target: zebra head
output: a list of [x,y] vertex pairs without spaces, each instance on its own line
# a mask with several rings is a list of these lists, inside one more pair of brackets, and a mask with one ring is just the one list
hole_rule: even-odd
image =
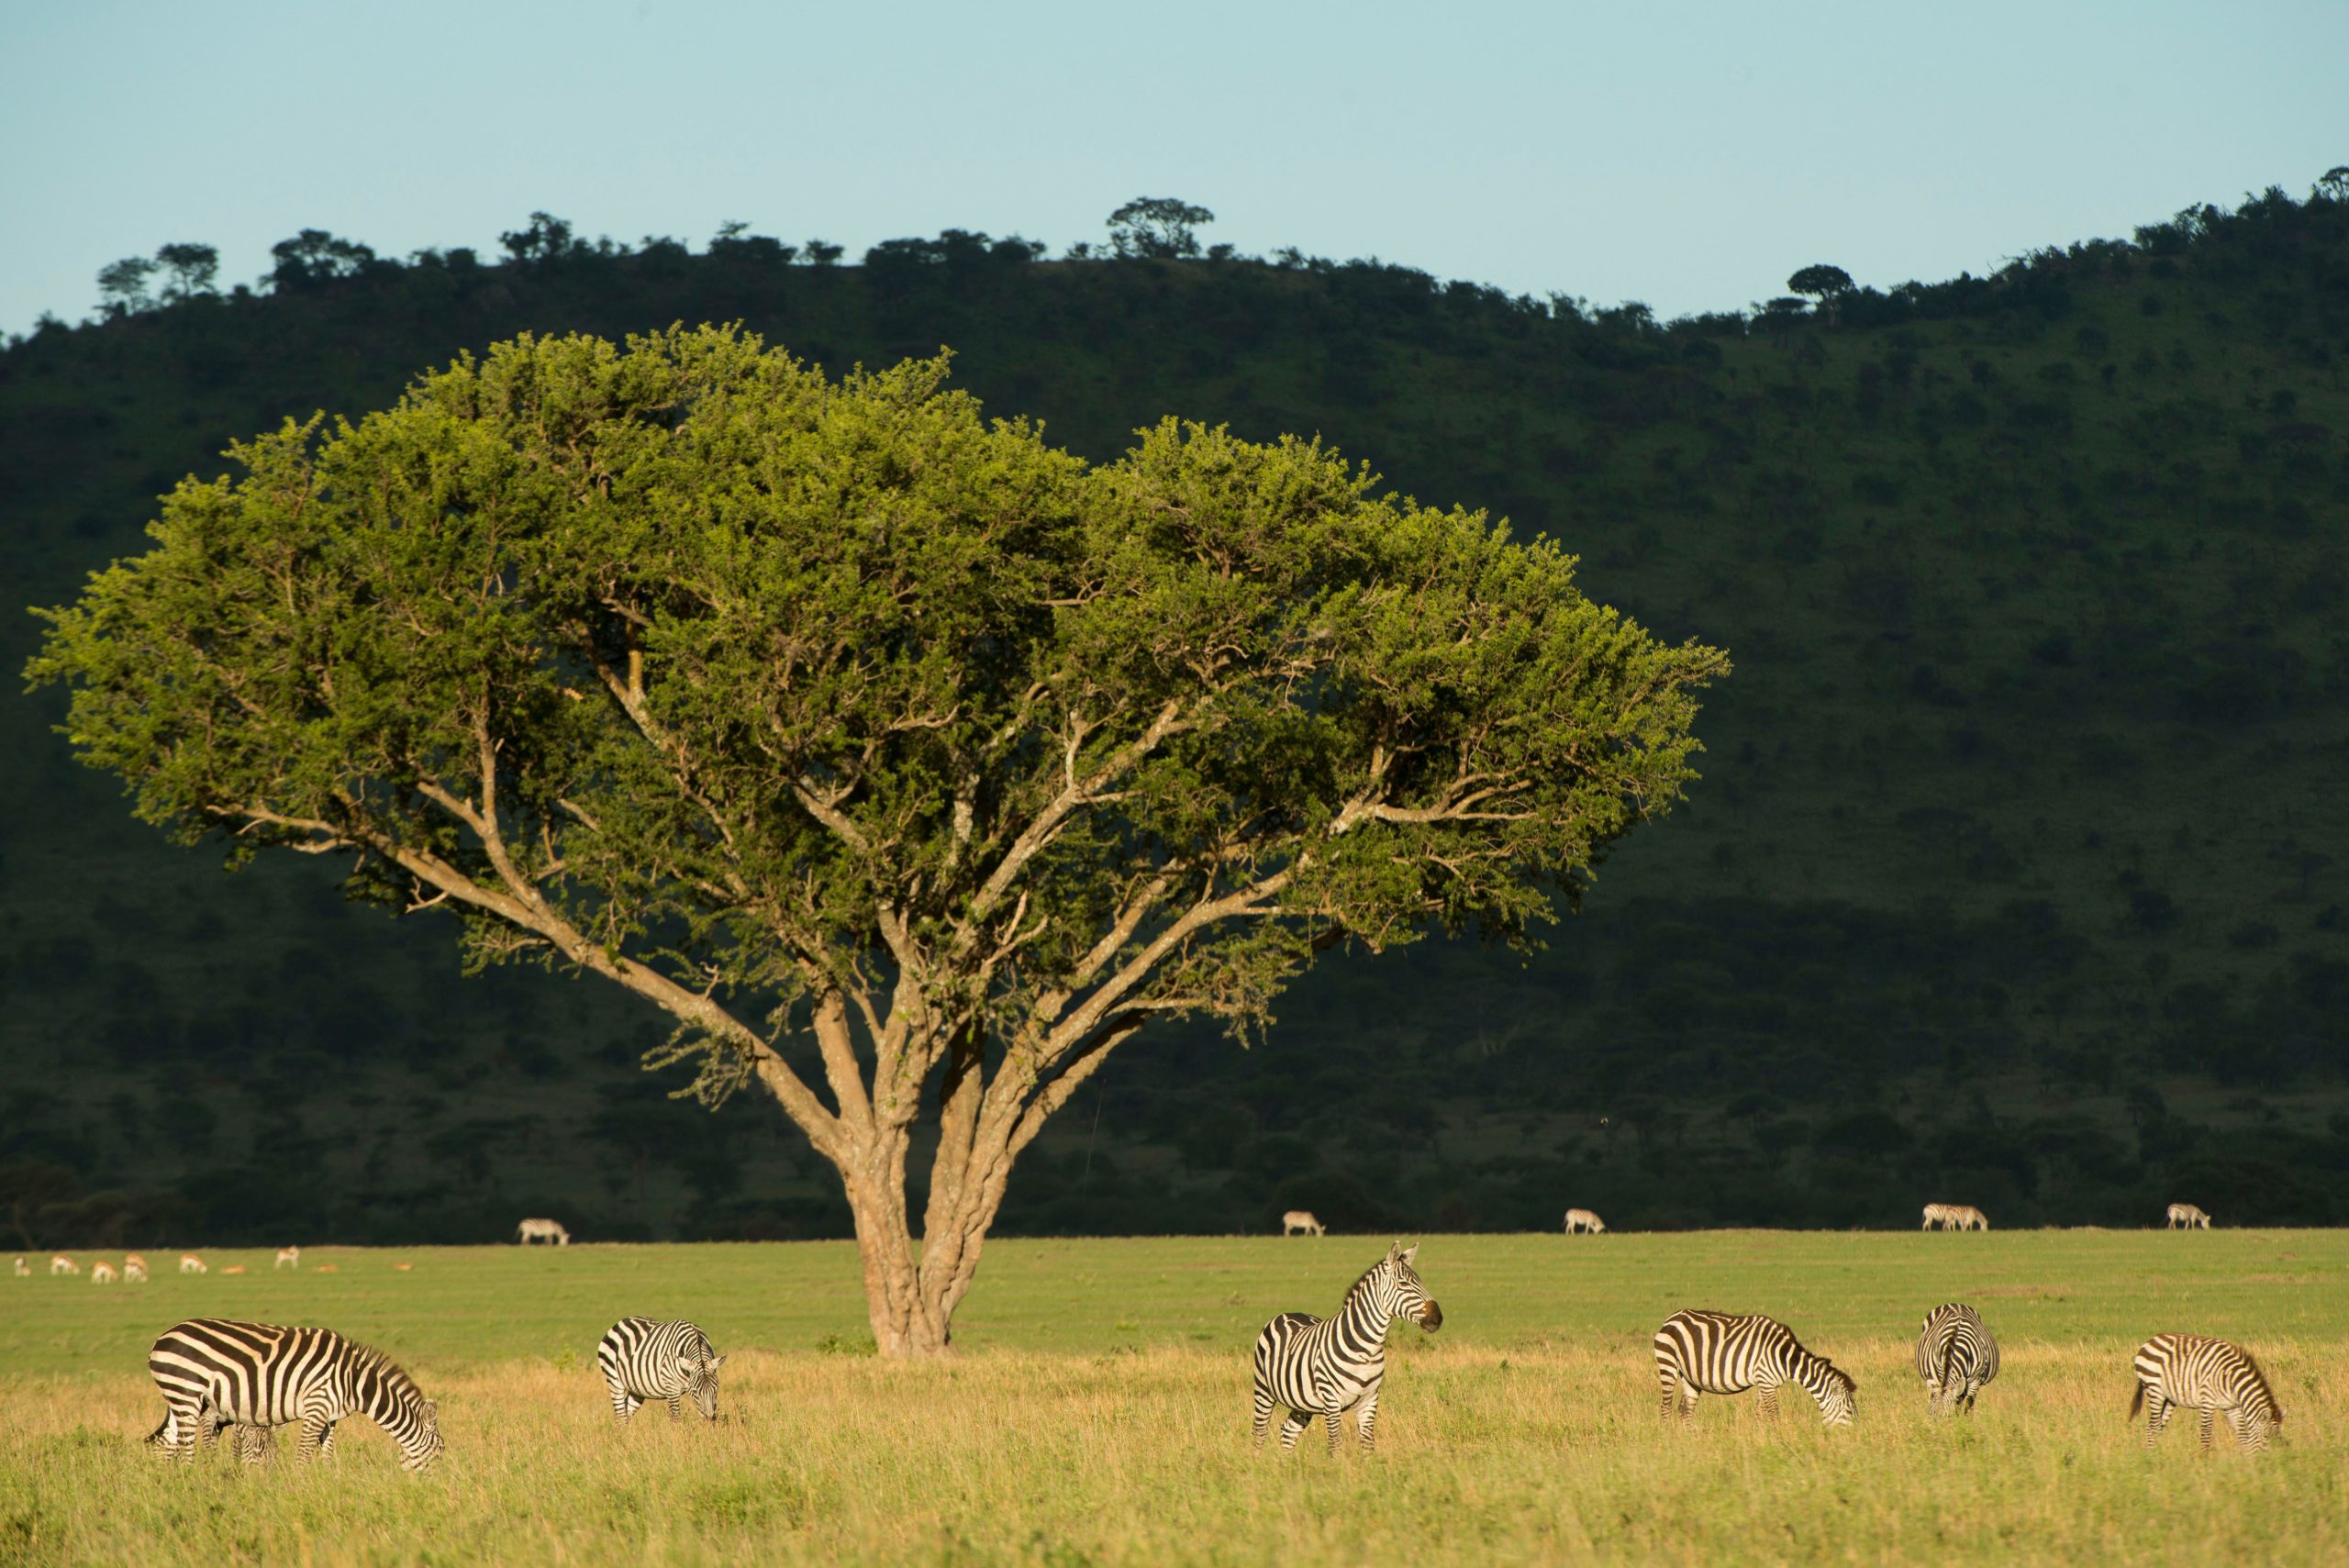
[[713,1421],[718,1418],[718,1373],[726,1358],[715,1352],[705,1340],[687,1350],[679,1361],[677,1370],[696,1407],[705,1418]]
[[1842,1370],[1823,1363],[1824,1377],[1822,1385],[1817,1395],[1823,1423],[1830,1428],[1851,1425],[1856,1414],[1856,1382],[1851,1375]]
[[395,1436],[402,1451],[401,1467],[411,1472],[421,1471],[435,1462],[445,1451],[445,1444],[437,1424],[438,1402],[429,1399],[417,1399],[401,1424],[404,1429],[395,1429]]
[[1405,1249],[1398,1241],[1392,1245],[1384,1265],[1388,1277],[1386,1303],[1389,1318],[1405,1318],[1418,1324],[1425,1331],[1433,1331],[1441,1327],[1443,1318],[1440,1307],[1427,1292],[1413,1265],[1419,1244]]

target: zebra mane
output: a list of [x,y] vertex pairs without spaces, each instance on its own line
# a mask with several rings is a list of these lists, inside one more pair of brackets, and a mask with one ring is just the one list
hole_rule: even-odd
[[2283,1407],[2275,1395],[2264,1372],[2250,1352],[2238,1346],[2237,1350],[2252,1375],[2259,1393],[2266,1400],[2272,1418],[2280,1423],[2284,1416]]
[[346,1340],[354,1362],[362,1368],[377,1375],[387,1393],[398,1401],[423,1403],[425,1398],[420,1388],[404,1370],[378,1350]]
[[1384,1259],[1371,1266],[1346,1290],[1341,1301],[1351,1301],[1371,1284],[1374,1276],[1378,1274],[1382,1270],[1388,1270],[1393,1259]]

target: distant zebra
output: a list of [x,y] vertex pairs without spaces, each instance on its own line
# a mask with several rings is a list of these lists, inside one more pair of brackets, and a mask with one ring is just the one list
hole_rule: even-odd
[[1970,1415],[1980,1388],[1997,1377],[2000,1362],[1998,1344],[1971,1306],[1953,1302],[1935,1308],[1925,1317],[1916,1351],[1917,1370],[1926,1385],[1930,1409],[1938,1414],[1954,1414],[1962,1409]]
[[1654,1335],[1653,1346],[1664,1418],[1692,1416],[1700,1393],[1732,1395],[1754,1388],[1765,1414],[1776,1415],[1777,1388],[1791,1382],[1814,1397],[1827,1427],[1850,1425],[1855,1414],[1855,1381],[1826,1359],[1806,1350],[1782,1323],[1763,1315],[1731,1315],[1714,1311],[1683,1310],[1670,1317]]
[[1284,1237],[1302,1232],[1309,1233],[1317,1237],[1326,1235],[1326,1226],[1316,1218],[1312,1212],[1302,1210],[1285,1211],[1282,1220]]
[[117,1273],[114,1267],[102,1261],[94,1263],[91,1273],[92,1283],[97,1284],[109,1284],[117,1282]]
[[2165,1229],[2175,1229],[2182,1226],[2188,1229],[2209,1229],[2211,1224],[2211,1217],[2193,1204],[2173,1203],[2167,1207],[2165,1214]]
[[[166,1418],[148,1441],[186,1462],[226,1424],[262,1429],[299,1421],[298,1459],[330,1452],[338,1421],[362,1413],[380,1425],[400,1448],[402,1468],[419,1471],[438,1459],[445,1448],[437,1425],[437,1405],[424,1396],[406,1373],[381,1354],[322,1328],[274,1326],[220,1319],[196,1319],[181,1323],[160,1337],[150,1351],[150,1371],[167,1405]],[[238,1434],[237,1455],[250,1463],[266,1449],[266,1436],[250,1440]]]
[[648,1400],[665,1400],[673,1420],[681,1418],[683,1396],[691,1395],[703,1416],[714,1421],[718,1416],[718,1373],[727,1358],[716,1352],[705,1332],[689,1321],[658,1321],[633,1316],[615,1324],[598,1344],[596,1360],[607,1385],[616,1419],[625,1426],[637,1408]]
[[1922,1211],[1923,1222],[1920,1229],[1931,1230],[1938,1225],[1945,1229],[1954,1228],[1954,1206],[1937,1203],[1924,1205]]
[[1564,1227],[1566,1234],[1574,1234],[1579,1231],[1591,1234],[1603,1233],[1607,1229],[1602,1219],[1593,1211],[1583,1208],[1571,1208],[1564,1213]]
[[300,1250],[297,1244],[282,1249],[278,1251],[273,1268],[290,1267],[298,1272],[300,1264]]
[[52,1276],[62,1274],[78,1274],[82,1272],[80,1266],[70,1257],[61,1254],[52,1256],[50,1271]]
[[182,1274],[208,1273],[207,1265],[200,1256],[191,1253],[184,1253],[180,1259],[179,1271]]
[[522,1219],[518,1226],[518,1241],[526,1245],[536,1240],[564,1246],[569,1245],[570,1234],[562,1225],[551,1218],[531,1218]]
[[1989,1225],[1987,1217],[1982,1210],[1972,1206],[1944,1206],[1944,1229],[1953,1229],[1963,1230],[1988,1230]]
[[2172,1406],[2197,1406],[2201,1443],[2206,1451],[2212,1444],[2214,1413],[2223,1412],[2242,1451],[2255,1452],[2265,1450],[2272,1432],[2278,1432],[2286,1415],[2263,1373],[2248,1353],[2224,1340],[2199,1335],[2173,1333],[2155,1335],[2137,1350],[2133,1362],[2137,1382],[2127,1418],[2133,1420],[2142,1406],[2147,1410],[2146,1444],[2151,1449],[2166,1423]]
[[1260,1449],[1267,1434],[1272,1410],[1286,1405],[1280,1447],[1289,1451],[1315,1414],[1325,1418],[1330,1454],[1337,1452],[1342,1415],[1354,1410],[1363,1451],[1375,1449],[1375,1420],[1385,1369],[1386,1334],[1393,1320],[1407,1318],[1430,1333],[1442,1327],[1442,1314],[1414,1270],[1417,1244],[1406,1249],[1397,1242],[1348,1290],[1335,1316],[1327,1320],[1308,1313],[1283,1313],[1262,1329],[1253,1350],[1253,1441]]

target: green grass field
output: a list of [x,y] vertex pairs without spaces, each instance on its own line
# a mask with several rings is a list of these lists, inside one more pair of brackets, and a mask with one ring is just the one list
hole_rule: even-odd
[[[1961,1236],[1803,1232],[1432,1237],[1419,1262],[1446,1316],[1441,1334],[1397,1329],[1376,1456],[1250,1451],[1247,1346],[1275,1310],[1329,1310],[1384,1239],[1002,1241],[990,1246],[950,1365],[888,1366],[867,1356],[852,1249],[838,1244],[306,1251],[302,1273],[272,1273],[268,1253],[209,1253],[211,1275],[101,1288],[83,1278],[0,1280],[0,1562],[710,1562],[1355,1563],[1402,1552],[1425,1562],[2343,1561],[2349,1549],[2349,1231],[2226,1231],[2192,1235],[2073,1230]],[[328,1324],[395,1354],[441,1405],[447,1459],[422,1477],[399,1473],[389,1443],[357,1421],[327,1464],[238,1471],[221,1447],[188,1473],[154,1462],[138,1441],[161,1415],[142,1357],[157,1330],[199,1313]],[[1770,1422],[1747,1399],[1707,1399],[1687,1430],[1658,1423],[1648,1336],[1680,1306],[1771,1311],[1860,1380],[1857,1426],[1827,1433],[1804,1400]],[[2288,1411],[2283,1447],[2257,1458],[2197,1452],[2190,1420],[2149,1455],[2124,1419],[2134,1344],[2165,1328],[2223,1334],[2257,1353]],[[623,1313],[693,1316],[730,1355],[718,1427],[650,1414],[615,1429],[592,1361],[602,1329]],[[1972,1300],[2001,1340],[2007,1362],[1971,1421],[1931,1421],[1909,1355],[1923,1310],[1949,1298]]]

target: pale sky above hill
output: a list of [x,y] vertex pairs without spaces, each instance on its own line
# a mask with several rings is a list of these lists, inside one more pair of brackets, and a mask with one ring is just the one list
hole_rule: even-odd
[[1878,286],[1987,270],[2034,246],[2104,235],[2277,183],[2296,196],[2349,155],[2349,0],[2000,0],[1764,5],[1671,0],[1606,4],[673,4],[659,0],[414,0],[375,5],[83,1],[7,6],[0,16],[0,212],[6,216],[0,331],[91,312],[100,266],[177,240],[217,245],[225,284],[263,273],[272,242],[316,226],[400,256],[427,245],[498,250],[497,235],[545,208],[592,236],[673,235],[699,246],[728,218],[790,241],[818,235],[850,248],[956,227],[1069,243],[1102,238],[1106,214],[1134,195],[1175,195],[1217,211],[1203,237],[1260,254],[1286,245],[1339,259],[1371,255],[1520,292],[1645,301],[1663,315],[1739,307],[1776,294],[1796,267],[1828,261]]

